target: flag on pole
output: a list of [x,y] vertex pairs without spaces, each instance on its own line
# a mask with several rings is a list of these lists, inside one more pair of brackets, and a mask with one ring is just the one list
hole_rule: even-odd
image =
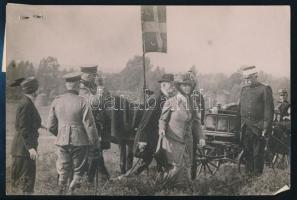
[[166,19],[166,6],[141,6],[141,12],[142,32],[143,46],[144,52],[162,52],[166,53],[167,51],[167,40]]

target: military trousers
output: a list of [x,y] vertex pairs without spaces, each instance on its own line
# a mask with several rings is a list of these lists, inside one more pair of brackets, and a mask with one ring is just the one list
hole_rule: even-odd
[[12,158],[11,179],[12,183],[11,185],[13,190],[20,190],[24,193],[33,193],[34,191],[35,182],[36,176],[36,161],[29,158],[30,157],[18,156],[13,156]]
[[243,134],[242,143],[244,151],[245,159],[246,163],[245,164],[246,173],[249,175],[258,176],[262,174],[263,173],[264,165],[265,142],[264,138],[260,136],[262,134],[260,133],[254,133],[249,127],[245,127],[244,130]]
[[57,159],[56,166],[59,177],[59,185],[64,186],[66,185],[69,179],[72,179],[71,185],[75,185],[76,183],[80,183],[83,175],[86,170],[86,166],[88,157],[88,152],[89,146],[76,146],[68,145],[66,146],[58,146],[57,153],[58,158]]

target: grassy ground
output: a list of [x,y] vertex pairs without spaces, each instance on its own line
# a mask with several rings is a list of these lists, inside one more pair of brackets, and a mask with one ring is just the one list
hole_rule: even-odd
[[[104,183],[100,183],[96,194],[99,195],[158,195],[263,195],[272,194],[279,189],[286,185],[290,186],[290,172],[289,168],[283,170],[279,169],[273,170],[269,167],[265,167],[264,174],[258,179],[245,177],[244,174],[238,173],[236,166],[231,164],[224,164],[221,168],[214,176],[205,175],[201,175],[194,181],[194,193],[189,190],[184,191],[178,190],[168,190],[156,191],[153,184],[155,174],[154,165],[150,168],[149,173],[145,172],[138,177],[135,177],[118,181],[107,182],[104,187]],[[35,189],[36,194],[42,194],[55,195],[57,191],[57,176],[55,166],[56,159],[54,142],[55,138],[41,130],[39,141],[39,156],[37,162],[37,177]],[[6,143],[7,156],[6,163],[6,188],[7,194],[11,194],[9,185],[10,181],[10,170],[11,160],[9,154],[11,140],[14,133],[14,128],[15,112],[16,108],[15,104],[9,103],[7,106],[6,136],[7,134]],[[117,145],[112,145],[111,149],[104,153],[106,165],[112,177],[116,177],[120,175],[119,160],[119,153]],[[78,195],[94,195],[96,190],[92,189],[88,190],[86,184],[83,184],[81,188],[75,193]],[[43,124],[46,124],[46,120],[48,107],[39,107],[38,109],[42,116]]]

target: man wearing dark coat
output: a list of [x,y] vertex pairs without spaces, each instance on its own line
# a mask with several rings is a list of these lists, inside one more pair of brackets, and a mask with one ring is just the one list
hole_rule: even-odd
[[34,104],[34,101],[36,96],[36,92],[38,88],[38,83],[37,79],[33,77],[26,78],[17,79],[11,86],[21,86],[23,94],[22,98],[19,103],[17,108],[15,125],[16,133],[13,139],[11,148],[12,162],[11,178],[12,184],[12,189],[21,189],[24,194],[30,194],[34,192],[34,188],[36,176],[36,161],[37,157],[38,137],[39,135],[38,130],[41,126],[41,119],[39,114]]
[[172,83],[174,78],[173,74],[164,74],[159,82],[161,87],[159,94],[154,94],[148,99],[146,107],[140,123],[137,130],[134,142],[134,154],[137,157],[142,158],[142,162],[140,166],[135,170],[134,175],[138,175],[145,169],[149,166],[153,159],[154,154],[156,149],[158,138],[158,121],[160,117],[162,111],[163,105],[167,99],[171,96],[173,91]]
[[271,87],[262,83],[258,82],[257,77],[257,72],[254,65],[243,69],[243,75],[247,84],[247,85],[242,88],[240,96],[240,100],[239,105],[241,120],[241,139],[244,151],[245,158],[246,162],[245,168],[248,175],[256,176],[260,176],[262,174],[264,166],[264,151],[266,144],[266,137],[271,133],[274,110],[272,91]]

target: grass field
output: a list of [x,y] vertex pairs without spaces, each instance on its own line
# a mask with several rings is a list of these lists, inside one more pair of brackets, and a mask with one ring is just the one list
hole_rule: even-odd
[[[148,172],[145,172],[138,177],[134,177],[117,181],[107,182],[103,188],[104,182],[99,186],[96,195],[178,195],[268,195],[272,194],[285,185],[290,186],[290,172],[289,168],[283,170],[279,169],[273,170],[269,167],[265,167],[264,174],[258,179],[245,177],[243,174],[238,173],[236,166],[231,164],[224,164],[221,168],[214,176],[205,175],[201,175],[194,181],[194,193],[189,190],[184,191],[174,190],[168,190],[156,191],[154,187],[153,182],[155,175],[154,164]],[[42,194],[55,195],[57,191],[57,176],[55,166],[56,157],[55,153],[54,136],[49,135],[44,131],[40,131],[39,146],[38,150],[39,156],[37,162],[37,178],[35,188],[35,194]],[[8,103],[6,106],[6,156],[6,193],[11,195],[9,186],[10,182],[10,170],[11,160],[9,154],[11,141],[14,133],[14,127],[16,103]],[[106,165],[112,177],[116,177],[120,175],[119,160],[119,154],[118,147],[112,144],[111,149],[104,153]],[[82,186],[75,194],[80,195],[95,195],[94,189],[88,190],[84,183]],[[48,107],[37,107],[42,117],[42,122],[45,126],[48,111]]]

